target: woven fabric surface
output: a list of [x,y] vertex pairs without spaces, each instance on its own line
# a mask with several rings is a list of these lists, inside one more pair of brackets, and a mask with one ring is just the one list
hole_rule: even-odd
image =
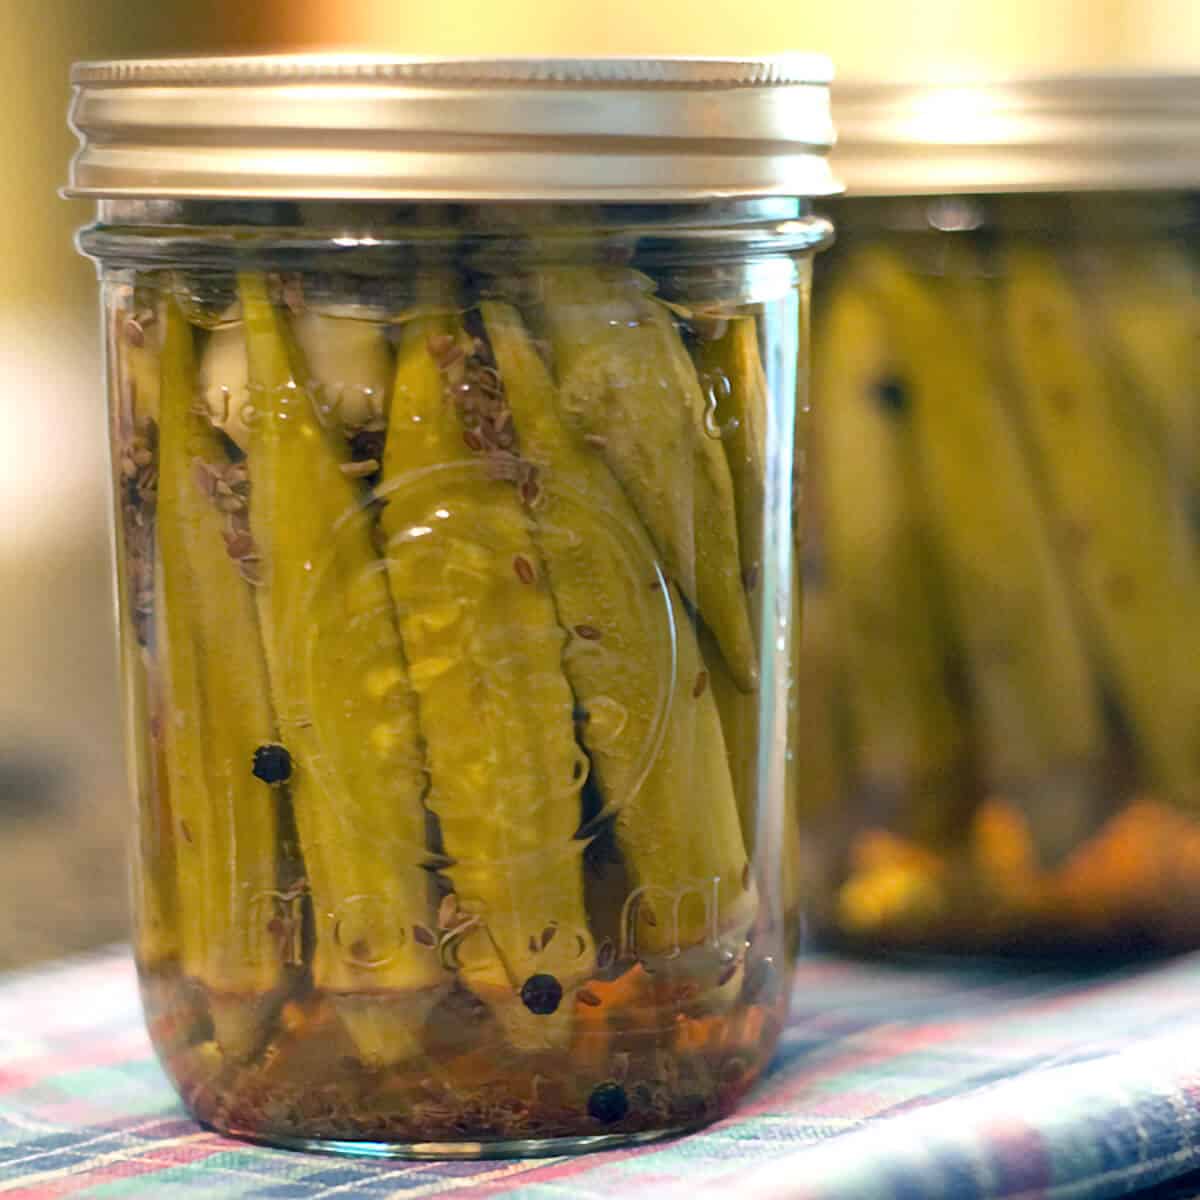
[[124,949],[0,978],[0,1198],[161,1196],[322,1200],[326,1197],[528,1197],[532,1200],[611,1200],[615,1197],[776,1197],[794,1200],[991,1200],[995,1198],[1090,1200],[1133,1194],[1200,1169],[1200,955],[1162,963],[1085,971],[1000,964],[863,963],[825,956],[808,958],[796,974],[792,1018],[771,1070],[735,1116],[701,1133],[661,1145],[578,1157],[502,1162],[413,1163],[346,1159],[265,1149],[224,1139],[190,1123],[157,1064],[142,1028],[133,967]]

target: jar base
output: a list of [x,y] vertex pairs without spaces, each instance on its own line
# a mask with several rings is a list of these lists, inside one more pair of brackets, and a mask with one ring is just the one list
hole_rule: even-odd
[[224,1136],[267,1147],[344,1157],[422,1161],[441,1160],[504,1160],[569,1156],[641,1146],[669,1140],[697,1132],[711,1121],[656,1130],[539,1138],[449,1142],[353,1140],[259,1134],[234,1128],[223,1129],[202,1121],[204,1127]]

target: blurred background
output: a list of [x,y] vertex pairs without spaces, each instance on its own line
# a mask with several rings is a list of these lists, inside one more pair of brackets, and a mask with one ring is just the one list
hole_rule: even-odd
[[121,755],[111,609],[106,449],[93,268],[72,249],[72,231],[90,218],[86,204],[57,199],[74,141],[65,124],[68,66],[77,58],[339,47],[419,54],[757,54],[804,48],[828,53],[843,76],[907,77],[1092,69],[1180,70],[1200,67],[1200,3],[1188,0],[854,0],[799,5],[792,0],[613,0],[582,7],[570,0],[461,0],[452,8],[403,0],[276,0],[245,6],[229,0],[201,4],[159,0],[0,0],[0,67],[7,82],[1,119],[0,246],[6,284],[0,291],[0,633],[0,846],[0,969],[123,936],[126,905],[124,846],[128,806]]

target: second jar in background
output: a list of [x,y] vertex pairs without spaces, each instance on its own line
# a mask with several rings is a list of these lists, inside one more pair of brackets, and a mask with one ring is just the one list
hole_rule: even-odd
[[[843,88],[841,168],[856,198],[837,203],[839,243],[815,296],[814,475],[821,518],[809,546],[806,635],[824,706],[823,737],[801,745],[828,782],[826,804],[807,811],[834,868],[823,924],[844,944],[886,947],[1057,952],[1101,947],[1120,951],[1200,944],[1200,210],[1190,185],[1200,184],[1200,131],[1179,120],[1184,81],[1075,79],[985,88]],[[1170,132],[1148,149],[1126,125],[1137,112]]]

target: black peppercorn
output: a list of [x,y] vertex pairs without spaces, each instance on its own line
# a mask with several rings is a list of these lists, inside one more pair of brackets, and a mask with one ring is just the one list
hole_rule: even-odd
[[269,785],[277,785],[287,782],[291,775],[292,765],[290,754],[284,746],[272,743],[259,746],[254,752],[252,772],[255,777]]
[[563,992],[560,982],[552,975],[540,973],[529,977],[522,986],[520,995],[523,1003],[535,1015],[547,1015],[556,1011],[560,1004]]
[[908,394],[907,389],[903,381],[895,377],[889,377],[880,381],[876,386],[876,397],[880,404],[888,411],[895,414],[903,413],[908,408]]
[[606,1082],[596,1086],[589,1096],[587,1108],[589,1115],[594,1119],[604,1124],[611,1124],[625,1117],[629,1108],[628,1100],[624,1088],[615,1082]]

